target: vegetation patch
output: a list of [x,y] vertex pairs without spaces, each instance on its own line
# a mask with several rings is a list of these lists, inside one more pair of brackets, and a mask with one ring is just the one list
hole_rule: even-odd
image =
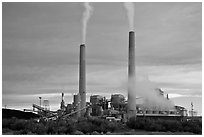
[[149,131],[156,131],[169,132],[167,131],[174,132],[191,132],[197,134],[202,134],[202,122],[200,121],[195,121],[191,120],[187,121],[188,120],[183,121],[171,120],[155,119],[147,118],[143,117],[145,118],[132,118],[127,122],[127,126],[132,129],[143,129]]
[[135,118],[130,119],[126,124],[124,124],[120,122],[112,121],[108,121],[104,119],[96,118],[82,118],[78,119],[78,121],[72,119],[66,120],[59,119],[55,121],[49,120],[51,121],[47,121],[43,120],[37,121],[32,119],[28,120],[14,118],[8,119],[2,119],[2,134],[32,134],[43,135],[47,134],[48,135],[52,135],[56,134],[57,135],[70,134],[74,135],[85,134],[106,134],[126,132],[127,133],[132,130],[142,130],[158,132],[189,132],[197,134],[202,134],[202,122],[200,121],[191,121],[193,120],[188,121],[166,120],[160,119],[142,118],[138,118],[138,116],[135,120]]

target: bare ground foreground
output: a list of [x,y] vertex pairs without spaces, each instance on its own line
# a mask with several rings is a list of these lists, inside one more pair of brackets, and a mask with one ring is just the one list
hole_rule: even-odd
[[135,130],[137,131],[133,130],[129,130],[131,131],[121,132],[110,133],[112,134],[110,135],[196,135],[196,134],[189,132],[169,132],[171,131],[165,132],[156,132],[141,130]]
[[[112,132],[108,132],[105,134],[103,133],[93,132],[92,135],[197,135],[199,134],[195,134],[190,132],[168,132],[170,131],[166,132],[156,132],[141,130],[131,130],[129,131],[120,132],[116,132],[110,133]],[[20,133],[18,131],[14,131],[10,130],[5,132],[4,129],[2,134],[5,135],[16,135]],[[27,134],[29,135],[35,135],[35,134],[30,132],[30,133]],[[80,133],[76,133],[75,136],[76,134],[80,135],[84,135]]]

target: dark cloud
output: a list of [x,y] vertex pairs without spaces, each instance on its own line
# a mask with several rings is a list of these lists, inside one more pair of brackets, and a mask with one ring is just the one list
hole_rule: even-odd
[[[3,99],[5,95],[17,95],[27,94],[32,95],[43,93],[59,93],[62,88],[68,93],[75,93],[78,89],[78,74],[79,46],[81,43],[81,18],[84,9],[82,3],[6,3],[4,2],[2,6],[2,71]],[[164,76],[163,69],[156,69],[160,66],[168,66],[164,69],[168,70],[176,66],[183,68],[183,71],[190,72],[201,71],[202,53],[202,37],[202,12],[201,3],[135,3],[135,10],[136,53],[136,64],[140,67],[144,66],[148,67],[157,66],[151,71],[151,75]],[[124,7],[122,3],[93,3],[95,10],[88,24],[86,49],[87,61],[87,88],[89,91],[118,90],[124,90],[123,84],[126,79],[127,70],[128,44],[128,23]],[[193,93],[193,89],[201,89],[200,83],[186,83],[162,82],[163,76],[157,84],[167,88],[179,88],[183,89],[187,87],[192,90],[189,92]],[[176,75],[180,76],[179,73],[184,73],[179,71]],[[9,100],[9,96],[5,97]],[[197,77],[196,81],[200,80]]]

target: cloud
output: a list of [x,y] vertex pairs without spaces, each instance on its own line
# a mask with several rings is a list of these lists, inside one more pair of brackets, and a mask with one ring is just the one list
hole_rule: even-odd
[[[2,94],[3,102],[10,97],[13,98],[16,94],[20,99],[15,101],[20,104],[21,95],[34,95],[42,93],[50,94],[59,93],[63,90],[67,93],[76,93],[78,89],[78,78],[79,46],[81,43],[80,26],[81,14],[83,10],[80,3],[3,3],[2,13]],[[201,94],[202,87],[201,83],[202,45],[201,3],[135,3],[135,30],[137,34],[136,39],[136,63],[137,67],[148,74],[151,81],[159,87],[165,89],[167,93],[186,95]],[[128,27],[125,13],[121,3],[97,3],[93,5],[97,8],[96,9],[89,25],[89,30],[87,34],[86,48],[87,66],[87,92],[92,93],[113,93],[118,92],[126,94],[125,80],[127,81],[128,34]],[[11,103],[15,103],[14,99]]]
[[201,66],[199,65],[177,65],[173,66],[168,65],[164,66],[155,66],[147,67],[149,66],[139,68],[148,75],[150,80],[156,85],[161,88],[166,92],[169,93],[173,93],[186,95],[189,94],[193,95],[193,93],[200,94],[202,93],[202,80],[201,73],[202,75]]
[[182,83],[189,84],[202,84],[201,82],[202,76],[202,72],[200,71],[195,71],[183,72],[179,70],[173,69],[170,68],[172,67],[165,68],[169,71],[167,71],[162,73],[161,71],[162,74],[158,75],[151,76],[151,80],[155,81],[156,82],[162,82],[171,83],[184,84]]
[[[194,3],[190,4],[184,3],[185,4],[179,3],[162,3],[158,4],[154,3],[149,3],[147,4],[141,3],[142,6],[138,5],[138,10],[136,13],[137,21],[136,26],[137,36],[136,40],[137,50],[137,57],[139,64],[144,65],[172,65],[197,64],[201,63],[202,58],[201,55],[201,29],[201,3]],[[187,18],[186,15],[191,16],[191,18]],[[142,16],[138,14],[142,12]],[[166,20],[165,25],[163,20]],[[145,9],[152,9],[150,10],[143,10]]]

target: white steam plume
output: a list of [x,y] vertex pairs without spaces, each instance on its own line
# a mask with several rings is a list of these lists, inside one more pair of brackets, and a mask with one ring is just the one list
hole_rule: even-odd
[[93,9],[93,7],[88,3],[90,2],[84,2],[84,4],[85,10],[83,14],[82,27],[82,43],[85,44],[86,40],[86,36],[87,24],[90,17],[92,13]]
[[[158,86],[153,82],[152,83],[149,79],[148,73],[143,70],[145,68],[137,68],[136,71],[136,79],[130,79],[130,83],[124,83],[128,85],[124,85],[122,86],[127,86],[132,89],[129,91],[135,92],[131,94],[133,95],[137,95],[137,97],[142,98],[143,98],[144,102],[142,104],[142,109],[146,110],[147,109],[151,109],[155,110],[162,111],[174,110],[174,104],[171,100],[167,100],[165,97],[161,96],[157,90],[156,90]],[[133,84],[134,83],[136,84]]]
[[127,14],[129,22],[129,27],[130,31],[133,31],[134,29],[134,4],[131,2],[126,2],[125,1],[124,6],[127,11]]
[[143,106],[145,109],[149,109],[163,111],[173,110],[174,106],[173,102],[171,100],[167,100],[163,95],[162,97],[159,93],[159,90],[155,84],[149,80],[147,75],[143,75],[141,78],[136,80],[137,82],[137,86],[135,90],[136,90],[137,95],[138,95],[144,98],[144,102]]

